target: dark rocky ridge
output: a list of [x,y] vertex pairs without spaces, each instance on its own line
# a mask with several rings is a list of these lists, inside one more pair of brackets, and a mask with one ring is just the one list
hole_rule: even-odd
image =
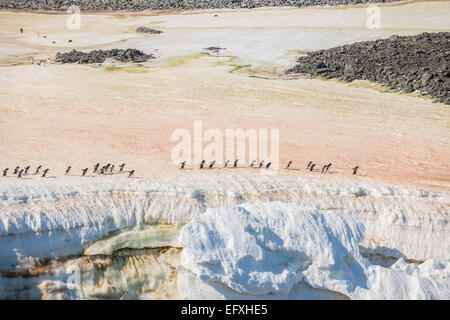
[[114,59],[115,61],[126,62],[132,61],[135,62],[144,62],[155,57],[152,54],[148,55],[139,50],[135,49],[112,49],[110,50],[96,50],[88,52],[84,52],[73,50],[69,52],[65,53],[57,53],[55,58],[55,62],[64,63],[76,63],[85,64],[98,63],[102,63],[108,58]]
[[392,36],[387,39],[363,42],[312,52],[297,59],[298,64],[287,71],[288,75],[294,73],[311,75],[315,77],[334,78],[349,82],[357,79],[362,80],[367,80],[381,84],[392,89],[408,93],[417,91],[424,95],[431,97],[435,100],[450,105],[450,32],[441,32],[437,33],[425,33],[415,36]]
[[25,9],[40,10],[57,11],[66,10],[69,6],[74,5],[78,6],[82,10],[143,10],[147,9],[158,10],[164,10],[173,9],[177,10],[192,9],[207,9],[230,8],[250,8],[276,6],[290,6],[294,7],[317,6],[326,6],[371,3],[376,3],[393,2],[399,0],[0,0],[0,9]]

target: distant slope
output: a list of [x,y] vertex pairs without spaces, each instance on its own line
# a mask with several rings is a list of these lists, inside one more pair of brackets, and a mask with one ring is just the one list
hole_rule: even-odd
[[290,6],[295,7],[318,6],[327,6],[355,4],[370,3],[381,3],[399,1],[397,0],[182,0],[178,1],[164,0],[136,0],[132,1],[126,0],[76,0],[72,1],[64,0],[57,0],[53,1],[47,0],[0,0],[0,8],[7,9],[23,9],[42,10],[57,11],[66,10],[69,6],[74,5],[79,6],[81,10],[143,10],[148,9],[157,10],[180,9],[178,10],[189,9],[206,9],[229,8],[251,8],[273,6]]

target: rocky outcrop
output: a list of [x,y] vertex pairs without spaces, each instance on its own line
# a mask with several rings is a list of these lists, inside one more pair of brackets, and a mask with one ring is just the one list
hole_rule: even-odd
[[450,104],[450,32],[441,32],[439,33],[424,33],[419,35],[402,37],[394,35],[387,39],[357,43],[309,53],[308,55],[300,57],[297,65],[287,71],[287,73],[307,74],[315,77],[334,78],[349,82],[359,79],[372,81],[405,93],[417,92],[430,97],[441,103]]
[[78,6],[81,10],[143,10],[147,9],[158,10],[179,9],[177,10],[192,9],[240,8],[251,8],[271,6],[291,6],[296,7],[346,5],[350,4],[394,2],[398,0],[182,0],[178,1],[168,0],[76,0],[0,0],[0,8],[9,9],[28,9],[39,10],[62,11],[66,10],[69,6],[74,5]]
[[155,34],[161,34],[162,32],[162,31],[149,28],[145,27],[138,27],[136,30],[137,33]]
[[99,63],[103,63],[107,59],[111,59],[115,61],[126,62],[132,61],[135,62],[144,62],[155,57],[152,54],[148,55],[139,50],[135,49],[112,49],[110,50],[96,50],[88,52],[83,52],[75,50],[65,53],[57,53],[55,58],[55,62],[64,63],[77,63],[84,64]]

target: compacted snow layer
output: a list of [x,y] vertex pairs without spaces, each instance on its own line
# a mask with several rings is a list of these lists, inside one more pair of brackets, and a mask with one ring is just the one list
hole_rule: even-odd
[[[327,292],[331,298],[340,294],[353,299],[450,299],[450,264],[428,260],[423,267],[411,267],[403,261],[397,263],[390,269],[373,265],[360,255],[358,245],[364,235],[364,225],[350,216],[338,214],[323,214],[316,210],[277,202],[271,203],[243,204],[234,208],[210,209],[183,228],[180,235],[180,240],[184,248],[178,280],[180,294],[186,299],[238,299],[248,294],[254,298],[264,295],[294,298],[298,295],[308,297],[309,292],[314,293],[312,288],[322,290],[322,296]],[[304,289],[297,288],[300,284]]]
[[[259,175],[241,174],[204,174],[200,180],[196,174],[182,173],[177,175],[156,176],[149,179],[103,178],[71,178],[40,180],[3,180],[0,186],[0,296],[4,298],[15,297],[49,298],[86,297],[159,297],[176,298],[174,283],[178,272],[179,291],[190,297],[194,294],[185,287],[205,279],[203,273],[192,273],[197,267],[182,265],[176,272],[181,248],[185,245],[194,255],[199,247],[186,246],[190,234],[192,245],[217,237],[223,239],[222,247],[232,250],[255,250],[255,257],[267,256],[266,248],[279,246],[279,252],[270,252],[271,257],[261,265],[250,258],[233,262],[249,264],[264,274],[245,284],[243,280],[216,282],[223,297],[232,297],[234,293],[248,295],[258,294],[273,298],[384,298],[395,297],[410,298],[441,297],[446,291],[440,287],[443,273],[449,260],[448,192],[384,184],[367,180],[330,176]],[[95,286],[83,283],[84,293],[68,294],[60,282],[66,281],[70,273],[58,271],[76,261],[89,270],[103,270],[97,259],[110,259],[108,273],[101,271],[95,273]],[[237,222],[232,219],[234,212],[244,228],[254,215],[265,227],[255,227],[266,242],[261,248],[240,246],[230,249],[238,239],[222,233]],[[212,219],[202,233],[191,233],[193,226],[189,225],[178,239],[182,227],[207,213],[205,219],[215,213],[217,209],[230,219],[222,220],[224,230],[217,230]],[[172,257],[170,267],[161,267],[159,263],[137,272],[136,267],[151,259],[145,250],[165,250],[170,248],[178,250]],[[426,275],[416,291],[408,287],[405,292],[377,293],[376,286],[385,286],[385,282],[376,282],[387,277],[411,287],[424,271]],[[315,257],[328,266],[334,263],[334,270],[307,277],[315,250],[324,255]],[[126,250],[133,250],[128,259],[134,266],[129,275],[118,259]],[[306,247],[300,236],[308,242],[320,240],[326,234],[326,240],[317,247]],[[372,267],[360,254],[374,263],[390,267],[397,259],[402,258],[389,269]],[[207,286],[200,285],[197,294],[211,290],[209,281]],[[111,287],[104,294],[97,293],[109,283]],[[172,280],[159,285],[161,278],[166,276]],[[282,259],[287,268],[282,270],[277,259]],[[364,282],[368,283],[364,290],[355,288]],[[315,235],[306,234],[312,230],[322,230]],[[257,237],[253,232],[241,237]],[[418,266],[410,266],[410,262],[423,263]],[[267,203],[253,208],[253,203]],[[436,282],[427,282],[429,278],[437,278]],[[236,271],[229,265],[230,275]],[[246,221],[241,215],[248,211]],[[281,229],[289,233],[278,235]],[[146,282],[159,284],[149,287]],[[217,268],[218,278],[222,271]],[[226,259],[218,264],[230,262]]]
[[[232,207],[244,202],[265,201],[278,201],[318,209],[324,213],[343,213],[351,215],[363,223],[366,230],[364,239],[361,244],[368,253],[407,259],[424,260],[431,258],[442,260],[450,260],[448,216],[449,196],[445,191],[426,190],[330,176],[311,177],[242,175],[205,175],[200,179],[194,175],[183,174],[147,179],[106,179],[101,182],[88,178],[84,179],[10,182],[0,185],[0,267],[4,268],[19,262],[17,255],[45,258],[61,257],[81,254],[94,241],[107,238],[121,246],[116,234],[124,232],[139,236],[139,249],[148,245],[143,239],[142,232],[150,234],[155,225],[171,225],[182,226],[211,207]],[[176,234],[165,240],[167,245],[175,245]],[[153,235],[148,239],[152,243],[156,243]],[[112,248],[100,250],[114,251],[114,244]]]

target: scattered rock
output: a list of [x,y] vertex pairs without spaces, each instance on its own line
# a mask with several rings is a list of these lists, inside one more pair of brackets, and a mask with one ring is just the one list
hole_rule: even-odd
[[110,50],[96,50],[88,52],[83,52],[75,50],[65,53],[57,53],[55,58],[55,62],[64,63],[79,63],[84,64],[99,63],[103,63],[107,58],[115,61],[126,62],[130,61],[137,62],[144,62],[150,59],[154,59],[154,56],[152,54],[148,55],[139,50],[135,49],[112,49]]
[[216,54],[221,53],[219,52],[223,50],[226,48],[223,48],[215,46],[213,46],[203,49],[206,50],[206,53],[212,53]]
[[355,69],[351,63],[346,63],[348,64],[345,64],[344,70],[344,74],[349,75],[353,74],[355,71]]
[[410,93],[414,91],[413,87],[411,86],[413,85],[408,84],[404,86],[402,90],[405,93]]
[[421,80],[421,84],[422,86],[426,86],[428,82],[432,77],[432,74],[430,72],[426,72],[422,75]]
[[381,84],[395,90],[409,93],[417,90],[422,94],[429,96],[442,103],[449,104],[450,100],[450,79],[449,56],[450,32],[441,32],[437,33],[425,33],[415,36],[392,36],[387,39],[372,41],[361,42],[329,49],[312,52],[297,59],[298,64],[286,72],[337,79],[350,82],[357,79],[362,80],[367,80]]
[[136,30],[137,33],[141,33],[154,34],[161,34],[162,32],[162,31],[149,28],[145,27],[138,27]]

